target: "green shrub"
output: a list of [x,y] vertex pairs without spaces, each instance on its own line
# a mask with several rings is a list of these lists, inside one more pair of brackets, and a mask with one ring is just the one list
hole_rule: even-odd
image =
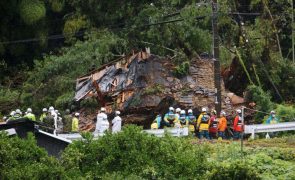
[[244,161],[242,160],[234,160],[236,161],[228,162],[224,162],[217,164],[218,165],[211,170],[211,174],[208,177],[208,179],[217,180],[222,180],[227,179],[238,180],[242,179],[247,180],[252,180],[261,179],[259,176],[259,175],[253,166],[251,166]]
[[97,140],[85,141],[78,141],[70,145],[63,154],[62,159],[62,164],[66,171],[66,176],[72,178],[89,175],[93,178],[99,178],[108,173],[120,172],[121,175],[126,176],[130,176],[135,174],[140,177],[149,179],[154,178],[185,178],[194,179],[200,177],[205,173],[206,167],[206,160],[202,148],[196,147],[190,144],[187,140],[174,138],[168,136],[163,138],[158,138],[141,132],[141,128],[130,126],[123,129],[124,131],[114,135],[108,133],[103,137]]
[[285,122],[294,121],[295,119],[295,107],[291,105],[284,105],[280,104],[279,106],[278,104],[275,110],[276,111],[276,115],[279,119],[280,117],[280,121]]
[[[274,105],[271,101],[271,97],[269,93],[264,91],[262,88],[254,85],[251,85],[247,87],[249,97],[248,95],[247,99],[250,101],[254,101],[256,104],[256,109],[263,112],[269,112],[273,109]],[[255,122],[258,123],[262,123],[265,115],[266,114],[258,112],[255,116]]]
[[189,61],[184,61],[186,62],[183,62],[175,68],[173,73],[176,77],[180,78],[188,74],[189,72],[189,68],[190,64]]
[[58,179],[61,175],[63,173],[63,169],[60,165],[57,159],[48,156],[45,150],[37,146],[33,135],[31,134],[28,135],[27,139],[23,140],[17,137],[9,138],[5,133],[1,132],[0,133],[0,179]]
[[143,95],[154,95],[160,93],[162,93],[164,89],[164,87],[160,84],[155,84],[152,86],[148,87],[144,89]]

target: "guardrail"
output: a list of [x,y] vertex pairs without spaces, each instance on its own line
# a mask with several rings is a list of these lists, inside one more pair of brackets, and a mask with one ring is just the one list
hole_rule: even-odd
[[145,130],[143,131],[149,134],[152,134],[158,137],[163,137],[165,133],[165,131],[172,136],[179,137],[184,136],[188,136],[188,128],[186,127],[182,128],[175,128],[159,129],[155,129]]
[[284,123],[272,124],[261,124],[249,125],[245,125],[245,129],[244,133],[247,134],[251,134],[251,138],[254,139],[255,137],[255,133],[273,132],[285,131],[294,130],[295,130],[295,122],[282,122]]
[[[158,137],[163,137],[165,133],[165,131],[172,136],[177,137],[188,136],[188,132],[189,132],[187,127],[183,128],[173,128],[161,129],[157,129],[143,130],[143,132],[154,135]],[[81,135],[78,133],[61,134],[55,135],[42,131],[42,133],[49,135],[52,137],[60,138],[60,139],[64,140],[68,140],[70,143],[75,140],[79,140],[83,139]],[[99,137],[99,136],[103,136],[102,134],[94,133],[93,134],[95,139]]]

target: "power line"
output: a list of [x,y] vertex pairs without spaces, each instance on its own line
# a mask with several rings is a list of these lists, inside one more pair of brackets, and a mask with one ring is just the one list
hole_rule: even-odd
[[[72,35],[79,36],[77,37],[83,36],[84,33],[80,34],[74,33],[69,33],[67,34],[61,34],[51,35],[45,38],[33,38],[16,40],[12,41],[8,41],[0,42],[0,44],[4,45],[7,44],[14,44],[21,43],[36,42],[41,41],[45,39],[47,40],[51,40],[64,39],[65,37],[65,35]],[[164,24],[178,22],[186,20],[183,18],[179,18],[177,19],[171,20],[158,22],[154,23],[145,24],[141,26],[135,27],[138,28],[139,28],[151,26]],[[231,15],[248,15],[248,16],[252,15],[257,16],[261,14],[259,13],[246,13],[234,12],[226,13],[226,14]],[[113,24],[116,25],[117,25],[117,27],[115,26],[112,25],[108,27],[111,29],[115,29],[120,28],[118,29],[127,28],[129,27],[118,27],[118,26],[123,26],[127,24],[125,23],[116,23],[118,24]],[[177,12],[169,14],[165,16],[162,17],[172,17],[180,14],[180,12]],[[204,16],[199,16],[194,19],[199,20],[200,20],[212,15],[202,15]]]
[[[23,39],[19,40],[11,41],[0,42],[0,44],[13,44],[22,43],[33,42],[37,42],[45,39],[49,40],[64,39],[65,37],[65,35],[71,35],[80,36],[84,35],[83,31],[82,34],[75,33],[61,34],[51,35],[45,38],[35,38]],[[155,23],[144,24],[144,25],[138,26],[135,28],[140,28],[144,27],[157,25],[171,23],[176,22],[183,21],[186,19],[180,18],[178,19],[172,20],[159,22]],[[200,17],[196,17],[196,20],[204,19],[207,16],[198,16]],[[123,29],[120,27],[110,27],[110,29],[114,29],[118,28]],[[121,22],[120,26],[123,25]],[[126,28],[128,27],[123,27]]]
[[74,35],[78,37],[83,36],[84,34],[84,32],[80,32],[76,33],[72,33],[62,34],[51,35],[45,38],[35,38],[23,39],[19,40],[11,41],[0,42],[0,44],[4,44],[2,45],[9,44],[26,43],[29,42],[36,42],[44,40],[44,39],[49,40],[64,39],[65,37],[65,35]]

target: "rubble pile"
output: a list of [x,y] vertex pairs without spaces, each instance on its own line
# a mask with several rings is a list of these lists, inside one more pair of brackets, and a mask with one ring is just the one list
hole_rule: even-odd
[[[179,107],[184,109],[193,108],[196,115],[202,107],[214,108],[215,99],[214,76],[213,59],[193,59],[190,63],[189,72],[181,78],[174,77],[175,66],[171,59],[147,53],[142,51],[137,53],[133,53],[101,67],[77,79],[76,88],[75,100],[78,101],[89,98],[96,98],[98,103],[98,110],[100,106],[106,107],[108,114],[119,109],[122,113],[122,118],[126,121],[123,123],[133,123],[143,125],[147,127],[158,113],[164,114],[167,110],[169,106]],[[84,113],[83,129],[91,129],[91,124],[94,124],[93,117]],[[222,82],[222,99],[226,100],[226,94]],[[224,100],[223,107],[226,105]]]

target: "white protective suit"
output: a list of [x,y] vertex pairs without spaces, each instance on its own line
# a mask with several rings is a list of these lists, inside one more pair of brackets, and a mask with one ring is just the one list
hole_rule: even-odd
[[109,123],[107,117],[107,115],[103,112],[102,112],[98,114],[97,117],[96,127],[95,132],[98,132],[101,136],[104,132],[105,131],[109,129]]
[[120,116],[116,116],[112,121],[112,133],[115,133],[121,131],[122,121],[121,117]]
[[57,122],[58,116],[53,109],[51,112],[52,117],[53,115],[54,121],[54,129],[53,134],[57,135],[56,134],[57,126]]

